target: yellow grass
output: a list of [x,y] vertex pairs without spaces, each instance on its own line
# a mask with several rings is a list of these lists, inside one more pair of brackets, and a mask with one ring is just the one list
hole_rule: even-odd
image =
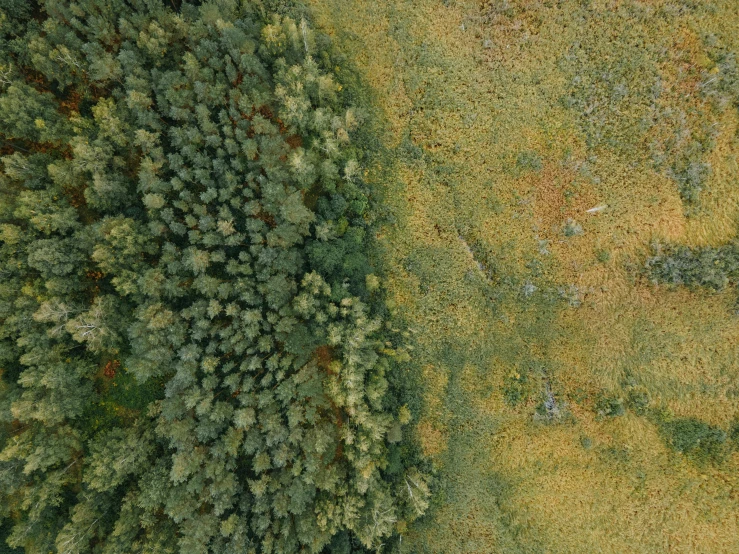
[[[385,120],[385,144],[400,151],[408,139],[424,153],[418,160],[399,153],[392,180],[380,183],[398,222],[379,233],[387,248],[388,291],[393,304],[414,329],[425,387],[424,410],[417,427],[421,445],[438,470],[437,504],[424,519],[408,528],[402,551],[443,553],[542,552],[582,553],[603,552],[739,552],[738,454],[719,465],[700,465],[669,449],[653,420],[630,411],[618,418],[598,417],[593,406],[598,393],[625,396],[624,381],[628,373],[649,396],[653,405],[727,429],[737,415],[739,387],[739,318],[732,315],[736,292],[716,294],[653,287],[636,273],[653,240],[716,246],[735,236],[739,211],[737,110],[713,114],[719,133],[707,160],[713,168],[698,214],[687,218],[675,182],[643,160],[602,148],[588,149],[578,114],[561,104],[571,81],[559,62],[584,31],[572,17],[579,2],[512,1],[515,15],[491,16],[488,3],[430,0],[371,2],[360,0],[312,1],[317,23],[336,40],[372,90]],[[739,14],[729,0],[667,22],[652,12],[630,32],[674,49],[655,66],[666,84],[662,105],[682,109],[695,100],[695,78],[708,63],[700,38],[708,29],[736,51]],[[560,424],[544,424],[533,416],[547,379],[569,416]],[[673,1],[593,1],[593,10],[670,9]],[[502,281],[488,284],[470,244],[475,240],[491,253]],[[530,395],[517,406],[505,401],[506,382],[528,372]],[[576,286],[581,306],[548,300],[547,293]],[[539,171],[516,166],[521,152],[534,152],[542,159]],[[589,41],[620,40],[618,28],[593,29]],[[583,236],[566,237],[561,230],[569,218],[582,225]],[[634,152],[646,152],[650,136],[633,138]],[[519,290],[530,281],[538,288],[528,300]],[[601,204],[608,207],[593,215],[585,211]],[[595,258],[600,250],[611,254],[606,262]]]

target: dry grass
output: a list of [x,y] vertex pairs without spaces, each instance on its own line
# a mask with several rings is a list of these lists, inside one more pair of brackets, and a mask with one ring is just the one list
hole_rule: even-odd
[[[712,113],[719,134],[705,159],[713,168],[697,215],[688,219],[675,182],[649,161],[650,141],[675,131],[664,121],[642,133],[628,125],[648,107],[709,110],[694,95],[702,70],[708,63],[701,40],[708,29],[728,48],[739,49],[739,15],[728,0],[690,11],[672,0],[603,0],[590,3],[598,17],[583,26],[579,2],[508,1],[513,10],[495,10],[505,2],[329,0],[312,4],[318,21],[350,56],[373,91],[386,119],[385,143],[398,151],[393,181],[381,183],[398,222],[382,230],[381,239],[387,247],[388,289],[394,304],[415,329],[426,392],[424,412],[417,428],[423,449],[439,470],[438,506],[404,536],[404,552],[472,553],[511,552],[739,552],[738,455],[719,465],[700,466],[667,448],[653,419],[628,411],[623,417],[599,418],[592,407],[599,393],[625,397],[627,377],[648,393],[652,404],[681,417],[694,417],[726,429],[737,415],[736,397],[739,393],[739,319],[732,314],[734,295],[655,289],[633,271],[653,239],[717,245],[735,236],[739,204],[737,110]],[[658,71],[666,93],[656,101],[644,97],[604,124],[624,145],[620,152],[607,146],[588,147],[584,131],[590,123],[560,102],[570,91],[572,65],[560,63],[574,42],[581,40],[608,65],[610,54],[634,51],[615,25],[631,13],[640,14],[626,38],[650,43],[641,66]],[[568,416],[560,424],[544,424],[533,416],[548,382]],[[527,376],[527,397],[514,407],[506,400],[505,389],[513,374]],[[559,289],[577,292],[579,308],[555,298]],[[582,226],[581,236],[564,236],[563,227],[570,218]],[[498,281],[492,284],[476,265],[495,265]],[[517,163],[524,152],[541,160],[541,166]],[[600,204],[608,207],[594,215],[585,211]],[[521,293],[527,283],[537,288],[528,296]],[[408,140],[418,150],[408,156]]]

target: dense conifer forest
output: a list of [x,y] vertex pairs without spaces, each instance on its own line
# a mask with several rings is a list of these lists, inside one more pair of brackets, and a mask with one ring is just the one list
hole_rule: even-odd
[[403,427],[412,419],[399,382],[387,376],[404,358],[403,338],[385,314],[381,279],[372,273],[370,195],[362,176],[372,154],[361,111],[344,92],[330,44],[306,23],[253,1],[181,2],[105,0],[17,2],[3,2],[0,113],[2,152],[0,333],[2,374],[0,478],[0,514],[7,544],[28,553],[245,553],[344,552],[374,548],[394,534],[396,523],[414,520],[427,507],[427,478],[402,455]]

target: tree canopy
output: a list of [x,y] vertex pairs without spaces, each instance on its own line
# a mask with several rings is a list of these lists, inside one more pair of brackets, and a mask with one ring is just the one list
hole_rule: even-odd
[[428,488],[423,473],[393,455],[411,414],[388,381],[400,350],[381,308],[381,292],[367,256],[369,195],[361,177],[369,153],[354,139],[363,122],[362,110],[347,102],[326,38],[313,33],[306,21],[272,13],[260,3],[234,0],[166,4],[161,0],[0,1],[0,134],[2,138],[0,199],[0,517],[13,526],[6,542],[29,553],[290,553],[374,549],[427,507]]

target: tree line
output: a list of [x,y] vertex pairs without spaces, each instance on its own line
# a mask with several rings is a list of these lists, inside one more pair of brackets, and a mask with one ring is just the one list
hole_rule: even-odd
[[30,553],[275,553],[375,550],[428,507],[428,482],[402,433],[412,418],[394,374],[405,352],[383,307],[381,284],[367,255],[371,237],[370,195],[362,176],[371,154],[356,138],[363,125],[363,111],[348,102],[328,42],[304,21],[271,12],[259,1],[221,0],[195,3],[154,0],[4,0],[0,2],[0,164],[0,519],[9,530],[6,543]]

